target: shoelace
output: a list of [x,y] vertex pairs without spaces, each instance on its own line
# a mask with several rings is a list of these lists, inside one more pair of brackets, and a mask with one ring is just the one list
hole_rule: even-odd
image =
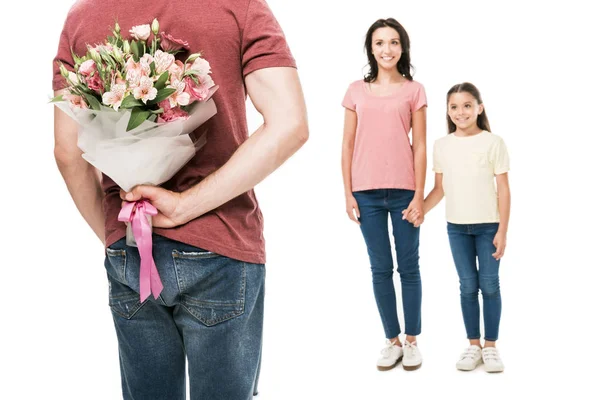
[[404,356],[408,358],[412,358],[413,357],[416,350],[416,346],[413,344],[409,342],[405,342],[404,347]]
[[385,357],[389,357],[392,350],[395,345],[393,342],[389,341],[386,342],[386,346],[385,348],[381,350],[381,354]]

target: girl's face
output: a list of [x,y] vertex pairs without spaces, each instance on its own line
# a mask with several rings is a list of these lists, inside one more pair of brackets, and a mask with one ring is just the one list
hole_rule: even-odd
[[477,119],[478,115],[483,112],[483,104],[479,104],[475,98],[468,92],[451,93],[448,104],[448,114],[452,121],[457,127],[459,129],[465,131],[476,127]]
[[396,65],[400,59],[402,52],[402,50],[399,33],[394,29],[390,27],[384,27],[374,30],[372,37],[372,51],[379,68],[384,69],[389,69],[396,68]]

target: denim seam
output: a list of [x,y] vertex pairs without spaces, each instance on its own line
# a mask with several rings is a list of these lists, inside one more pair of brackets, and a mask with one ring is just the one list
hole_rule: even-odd
[[183,283],[181,278],[179,275],[177,264],[175,260],[178,256],[178,254],[177,250],[173,250],[172,253],[173,266],[176,278],[178,288],[178,292],[179,296],[181,296],[183,291],[182,286],[183,288]]

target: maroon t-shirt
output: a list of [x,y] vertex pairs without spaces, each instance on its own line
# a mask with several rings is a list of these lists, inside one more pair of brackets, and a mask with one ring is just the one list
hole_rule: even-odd
[[[271,67],[296,67],[295,62],[288,47],[281,28],[264,0],[226,0],[202,2],[191,0],[179,0],[170,2],[139,0],[80,0],[69,11],[60,39],[57,55],[54,61],[53,89],[58,90],[66,86],[55,61],[60,61],[68,67],[73,65],[71,49],[79,56],[85,55],[86,44],[102,43],[111,32],[116,20],[120,24],[122,34],[125,38],[132,26],[151,23],[154,18],[158,19],[161,30],[188,42],[191,52],[201,52],[211,66],[212,76],[219,89],[213,97],[217,107],[217,114],[202,126],[208,128],[207,143],[186,166],[162,186],[170,190],[181,192],[194,185],[223,165],[248,137],[245,105],[246,95],[243,77],[256,70]],[[263,232],[263,218],[253,191],[249,191],[206,214],[179,227],[168,229],[153,229],[157,234],[239,260],[255,263],[265,263],[265,250]],[[102,184],[105,194],[103,203],[106,219],[106,246],[110,245],[125,236],[125,224],[116,220],[121,204],[118,187],[108,176],[103,176]]]

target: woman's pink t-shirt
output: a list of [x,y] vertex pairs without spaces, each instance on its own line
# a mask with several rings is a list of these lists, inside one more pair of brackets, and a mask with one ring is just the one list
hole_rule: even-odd
[[357,125],[355,143],[352,162],[352,191],[357,191],[373,189],[402,189],[415,190],[415,177],[412,147],[408,136],[411,128],[412,113],[427,105],[426,95],[423,85],[415,81],[407,81],[394,93],[382,96],[377,96],[369,91],[368,83],[362,80],[351,83],[342,102],[343,106],[357,113]]

